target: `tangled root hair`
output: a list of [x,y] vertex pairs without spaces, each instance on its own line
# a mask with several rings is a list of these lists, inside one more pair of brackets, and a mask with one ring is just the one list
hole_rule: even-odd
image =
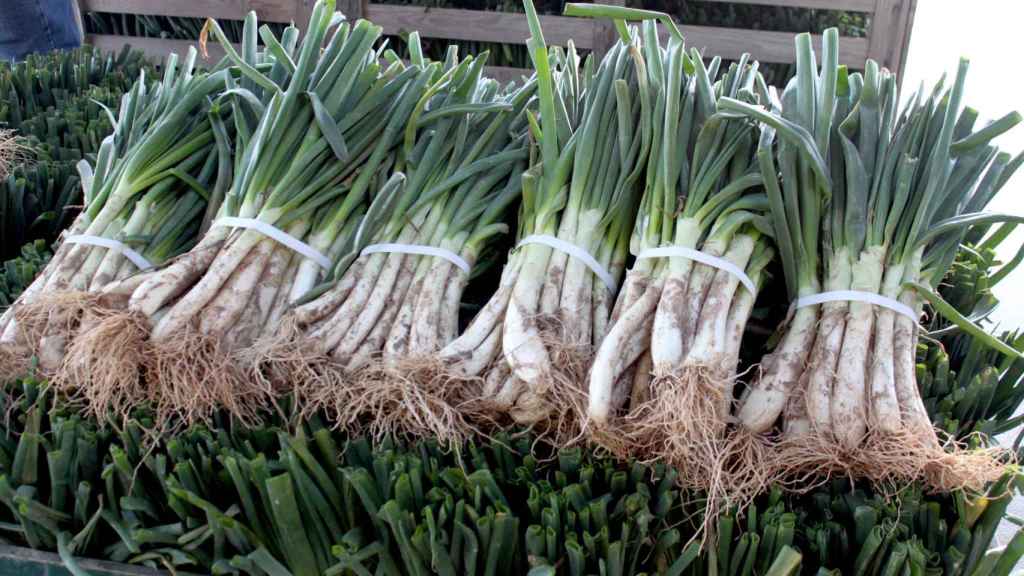
[[14,315],[19,332],[17,341],[26,343],[31,347],[36,347],[41,340],[46,337],[70,340],[83,316],[88,313],[102,314],[105,308],[104,301],[98,294],[81,291],[59,291],[37,295],[29,301],[15,302]]
[[139,313],[98,309],[87,313],[76,336],[72,339],[59,369],[53,376],[53,385],[68,397],[70,402],[78,404],[101,421],[109,419],[123,420],[128,418],[132,409],[151,398],[143,379],[143,366],[149,356],[148,336],[150,331],[149,321]]
[[11,344],[0,344],[0,385],[8,383],[29,375],[32,367],[31,356],[31,352],[26,348]]
[[238,356],[218,338],[201,332],[193,328],[187,328],[159,342],[151,342],[145,364],[145,377],[150,387],[159,420],[179,420],[185,423],[209,423],[218,410],[223,410],[246,426],[259,424],[267,410],[276,405],[273,391],[266,384],[266,380],[259,377],[247,368],[251,365],[239,360]]
[[538,440],[556,447],[563,447],[581,443],[588,437],[587,408],[587,392],[585,388],[594,353],[589,346],[567,344],[556,337],[547,336],[544,341],[552,363],[541,381],[525,388],[508,412],[515,424],[529,426],[537,435]]
[[905,427],[894,433],[871,432],[856,449],[845,449],[832,439],[819,434],[807,434],[794,438],[783,439],[778,445],[776,463],[779,478],[788,490],[803,492],[814,488],[833,476],[846,476],[852,479],[864,479],[879,485],[902,486],[921,481],[927,489],[936,492],[948,492],[960,490],[979,491],[1005,474],[1013,462],[1013,455],[1007,450],[1000,448],[969,448],[964,444],[951,439],[940,441],[933,429],[922,430]]

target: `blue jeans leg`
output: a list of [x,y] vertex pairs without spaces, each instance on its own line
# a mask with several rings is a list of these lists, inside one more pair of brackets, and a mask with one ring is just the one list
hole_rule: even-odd
[[72,0],[0,0],[0,58],[7,60],[21,60],[31,53],[73,48],[81,45],[81,37],[75,19]]

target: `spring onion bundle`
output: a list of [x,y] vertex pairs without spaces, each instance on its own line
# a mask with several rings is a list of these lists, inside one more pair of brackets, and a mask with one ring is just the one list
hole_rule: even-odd
[[[508,257],[498,289],[461,336],[442,350],[442,356],[460,376],[487,376],[482,398],[524,423],[545,419],[552,411],[551,394],[565,394],[569,379],[558,376],[571,368],[570,358],[587,358],[606,332],[616,286],[624,268],[625,252],[637,200],[636,190],[651,135],[637,124],[643,102],[634,97],[638,80],[639,39],[617,43],[598,65],[591,58],[583,65],[571,44],[566,53],[547,50],[532,3],[525,2],[532,35],[528,42],[535,67],[539,98],[539,122],[531,120],[531,132],[539,147],[536,162],[522,176],[523,202],[520,210],[518,237],[522,245]],[[574,378],[582,378],[584,367]]]
[[[978,484],[995,474],[986,455],[945,454],[920,397],[915,376],[917,318],[926,300],[940,313],[962,320],[933,290],[949,267],[968,226],[1013,218],[980,212],[1021,162],[999,152],[989,141],[1021,121],[1015,113],[976,130],[977,111],[960,106],[967,64],[962,61],[953,87],[939,83],[930,94],[919,93],[901,110],[894,77],[869,60],[863,74],[849,74],[837,64],[837,33],[826,32],[821,70],[816,73],[809,35],[797,38],[798,74],[783,93],[781,114],[726,99],[722,108],[747,114],[763,123],[762,151],[777,133],[780,138],[775,157],[765,154],[764,173],[789,290],[796,308],[783,338],[743,400],[738,419],[747,430],[765,433],[782,415],[786,442],[782,466],[791,469],[840,464],[872,477],[917,477],[926,475],[939,486]],[[1014,357],[1019,353],[965,321],[962,327],[982,336],[988,344]],[[803,300],[823,291],[838,300],[804,304]]]
[[[289,26],[278,40],[266,25],[258,30],[266,48],[257,52],[256,14],[250,13],[240,55],[230,46],[216,22],[209,21],[209,29],[224,46],[228,57],[217,68],[234,72],[222,84],[221,98],[231,103],[236,140],[232,184],[208,231],[193,250],[147,279],[132,292],[126,312],[82,338],[83,355],[111,366],[94,379],[97,387],[106,391],[128,381],[137,389],[141,364],[158,390],[152,391],[166,411],[188,417],[203,417],[220,405],[248,414],[266,403],[268,390],[241,367],[235,353],[250,346],[282,317],[287,307],[318,284],[345,251],[376,182],[393,158],[392,150],[435,70],[392,60],[382,72],[379,53],[373,47],[382,29],[363,20],[350,25],[334,12],[332,1],[319,1],[314,9],[310,28],[299,43],[297,29]],[[134,333],[139,341],[116,362],[107,362],[105,345],[110,333]]]
[[[759,191],[761,180],[754,154],[756,135],[749,123],[717,112],[717,100],[722,97],[740,97],[755,101],[755,89],[764,92],[756,65],[748,66],[745,57],[717,79],[718,60],[706,68],[697,50],[687,53],[681,39],[673,36],[666,47],[659,46],[652,23],[647,23],[645,53],[651,96],[657,105],[651,119],[655,144],[648,163],[646,188],[630,246],[637,258],[616,305],[612,327],[598,350],[590,375],[588,417],[599,425],[606,425],[616,411],[629,407],[641,428],[668,426],[658,441],[685,444],[696,441],[697,427],[707,426],[715,436],[722,434],[728,414],[742,333],[751,310],[762,271],[773,255],[761,230],[771,228],[763,221],[768,199]],[[730,270],[699,263],[683,250],[697,251]],[[743,273],[752,279],[750,287],[740,284]]]
[[[328,371],[345,379],[344,384],[324,385],[322,376],[313,394],[332,408],[341,422],[350,422],[369,409],[381,425],[380,411],[400,421],[416,404],[397,400],[392,411],[376,404],[397,397],[427,392],[407,388],[428,385],[430,378],[415,384],[410,375],[431,365],[438,350],[456,337],[462,292],[482,252],[508,227],[499,220],[521,193],[520,177],[528,157],[525,110],[536,90],[533,82],[503,92],[495,81],[481,77],[487,57],[457,59],[454,49],[445,62],[426,65],[434,79],[417,102],[389,177],[374,198],[352,241],[353,262],[330,290],[289,312],[279,329],[285,338],[298,327],[298,340],[308,342],[306,349],[332,358]],[[293,381],[303,376],[291,374]]]
[[433,352],[452,338],[457,326],[458,303],[468,275],[445,257],[401,252],[403,248],[435,247],[456,255],[472,266],[489,239],[505,227],[496,221],[518,194],[518,178],[509,177],[518,163],[525,161],[523,108],[532,94],[532,86],[523,87],[508,95],[496,94],[497,84],[480,76],[486,58],[467,58],[456,64],[450,61],[437,81],[428,88],[411,118],[406,138],[389,180],[379,192],[359,229],[355,247],[362,250],[372,245],[383,249],[360,255],[333,288],[314,300],[296,308],[292,316],[325,351],[355,371],[385,352],[390,361]]
[[63,355],[64,342],[85,309],[96,303],[86,295],[111,290],[116,282],[145,277],[136,272],[160,264],[190,248],[197,235],[207,206],[208,190],[219,183],[217,148],[207,105],[208,96],[224,82],[227,72],[210,75],[193,73],[195,54],[193,50],[179,67],[174,55],[166,62],[162,81],[149,85],[143,76],[123,98],[115,130],[101,145],[94,174],[82,161],[86,208],[72,225],[50,264],[0,320],[3,342],[38,349],[47,368],[55,368]]

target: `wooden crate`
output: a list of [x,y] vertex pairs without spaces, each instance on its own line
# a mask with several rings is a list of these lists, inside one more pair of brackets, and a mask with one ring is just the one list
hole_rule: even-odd
[[[383,27],[385,34],[393,35],[418,29],[422,37],[454,40],[523,43],[529,35],[524,14],[383,4],[358,0],[339,0],[337,8],[351,18],[364,17]],[[853,11],[871,14],[872,21],[867,37],[841,37],[840,42],[840,62],[860,69],[867,57],[896,72],[902,70],[917,0],[710,0],[717,2]],[[255,10],[262,22],[294,22],[304,27],[308,21],[314,0],[79,0],[81,11],[92,11],[167,16],[204,17],[241,20],[248,11]],[[736,59],[744,52],[763,62],[792,63],[794,58],[793,33],[704,26],[690,26],[683,24],[681,28],[688,45],[727,59]],[[563,44],[571,38],[579,48],[602,52],[614,42],[614,33],[606,22],[544,14],[541,22],[548,44]],[[159,60],[170,51],[183,52],[192,41],[155,39],[88,34],[86,41],[103,49],[117,49],[128,43]],[[527,71],[513,68],[491,67],[490,74],[502,79],[517,77]],[[602,0],[603,4],[621,4],[623,0]],[[219,58],[219,51],[211,50],[211,57]]]

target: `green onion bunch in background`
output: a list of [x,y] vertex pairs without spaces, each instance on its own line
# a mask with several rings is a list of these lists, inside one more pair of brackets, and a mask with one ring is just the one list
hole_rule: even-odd
[[0,183],[0,260],[18,258],[22,245],[39,238],[51,244],[74,217],[82,195],[75,164],[80,160],[94,157],[103,139],[113,130],[109,113],[116,114],[122,94],[129,90],[141,72],[152,70],[139,53],[126,49],[118,54],[102,54],[91,47],[32,56],[19,63],[0,62],[0,129],[10,131],[20,151],[19,158],[2,176]]

